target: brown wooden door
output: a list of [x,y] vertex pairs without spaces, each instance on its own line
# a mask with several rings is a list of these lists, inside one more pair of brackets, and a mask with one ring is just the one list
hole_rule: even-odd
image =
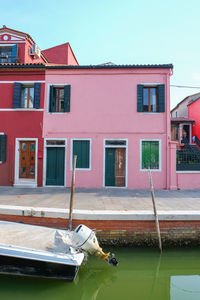
[[125,186],[126,167],[126,149],[124,148],[116,148],[115,155],[115,186],[119,186],[120,187]]
[[34,179],[35,177],[35,142],[33,141],[20,141],[20,146],[19,165],[19,178],[30,178]]

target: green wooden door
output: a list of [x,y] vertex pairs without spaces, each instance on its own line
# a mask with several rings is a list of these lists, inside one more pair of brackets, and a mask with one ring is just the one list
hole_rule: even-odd
[[106,148],[105,163],[105,186],[115,186],[115,149],[113,148]]
[[63,186],[64,184],[64,175],[65,155],[65,148],[59,147],[54,147],[50,148],[50,146],[47,150],[46,177],[46,185],[59,185]]

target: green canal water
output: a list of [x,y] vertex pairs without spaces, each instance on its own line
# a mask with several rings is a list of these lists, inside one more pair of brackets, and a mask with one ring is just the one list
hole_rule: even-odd
[[142,249],[121,248],[117,249],[112,249],[119,261],[119,267],[114,267],[106,264],[97,258],[93,257],[89,257],[86,263],[80,269],[77,278],[73,283],[61,281],[11,277],[0,276],[0,299],[3,300],[62,300],[66,299],[75,300],[108,300],[113,299],[118,300],[123,300],[136,299],[141,300],[145,299],[164,300],[200,300],[200,249],[176,249],[164,250],[161,257],[156,249]]

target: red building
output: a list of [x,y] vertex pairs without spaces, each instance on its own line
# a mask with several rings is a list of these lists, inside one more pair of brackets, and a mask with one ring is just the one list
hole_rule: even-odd
[[69,44],[69,43],[41,51],[29,34],[14,30],[3,26],[0,30],[0,185],[31,186],[29,187],[42,186],[43,168],[43,141],[42,134],[44,103],[45,69],[45,64],[66,64],[77,65],[78,63]]
[[192,128],[192,136],[196,136],[200,141],[200,94],[198,98],[194,100],[189,102],[188,105],[188,114],[189,118],[194,120],[194,124]]

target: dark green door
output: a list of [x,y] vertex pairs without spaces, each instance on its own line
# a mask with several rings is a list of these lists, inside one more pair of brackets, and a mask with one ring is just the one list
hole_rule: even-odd
[[115,186],[115,148],[106,148],[105,163],[105,186]]
[[65,148],[59,147],[54,147],[50,148],[51,147],[47,148],[47,160],[46,167],[47,165],[46,172],[46,185],[64,185],[64,175],[65,155]]

